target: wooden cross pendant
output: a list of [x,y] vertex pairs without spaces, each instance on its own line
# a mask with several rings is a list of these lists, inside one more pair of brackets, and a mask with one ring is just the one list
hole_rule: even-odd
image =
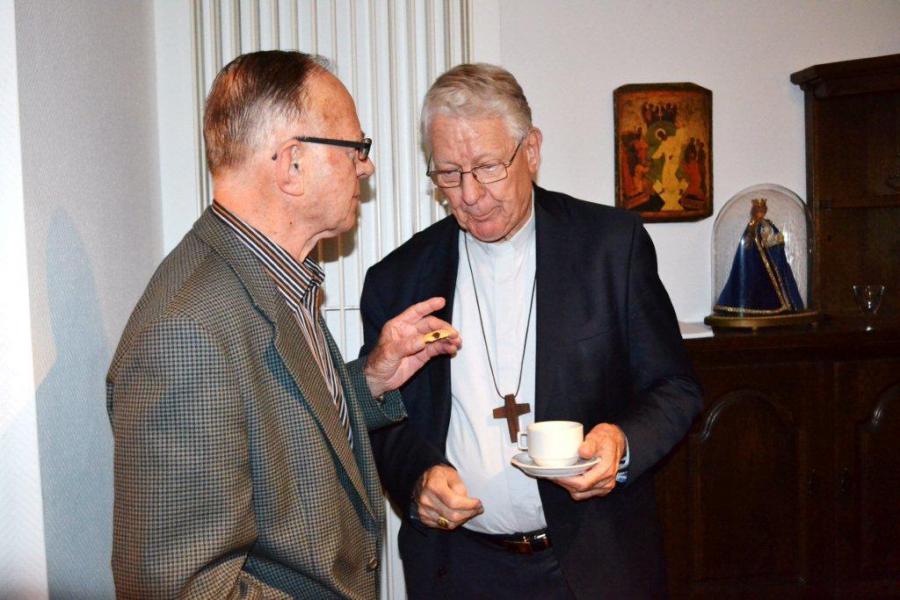
[[493,410],[493,418],[498,419],[505,418],[507,421],[511,442],[516,443],[519,429],[518,416],[531,412],[529,403],[516,403],[516,398],[513,394],[509,394],[504,397],[504,405]]

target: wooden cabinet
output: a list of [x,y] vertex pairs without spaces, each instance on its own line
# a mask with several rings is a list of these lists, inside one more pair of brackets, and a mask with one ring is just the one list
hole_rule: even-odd
[[888,327],[867,331],[858,323],[830,323],[798,331],[772,330],[755,333],[730,332],[687,342],[705,392],[705,409],[684,441],[661,467],[657,477],[657,492],[664,529],[671,593],[676,598],[865,598],[900,597],[900,329]]
[[[712,338],[687,341],[705,392],[705,409],[686,438],[659,468],[657,486],[673,598],[900,598],[900,54],[810,67],[790,76],[805,94],[808,201],[814,224],[812,275],[814,306],[826,315],[820,324],[810,328],[719,332]],[[851,296],[852,284],[883,283],[887,290],[873,329],[867,331]]]
[[791,81],[804,89],[807,175],[807,202],[812,212],[814,228],[812,278],[814,302],[822,312],[832,315],[853,315],[856,310],[850,290],[854,283],[882,283],[888,287],[880,313],[900,320],[900,54],[885,56],[817,65],[792,74]]

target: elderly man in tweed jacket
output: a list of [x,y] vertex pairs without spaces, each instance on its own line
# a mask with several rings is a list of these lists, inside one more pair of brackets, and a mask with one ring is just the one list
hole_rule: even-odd
[[400,420],[406,415],[396,389],[434,355],[456,352],[460,341],[455,331],[446,339],[426,346],[422,334],[450,326],[429,314],[445,305],[443,299],[433,298],[410,307],[385,325],[378,346],[365,358],[345,365],[320,315],[316,298],[324,273],[309,256],[318,241],[347,231],[355,225],[361,180],[374,171],[351,97],[341,83],[315,59],[302,53],[270,51],[239,56],[218,75],[207,100],[204,130],[215,201],[158,269],[132,314],[107,375],[107,404],[115,440],[115,501],[112,567],[119,598],[375,598],[378,591],[378,567],[384,510],[367,431]]

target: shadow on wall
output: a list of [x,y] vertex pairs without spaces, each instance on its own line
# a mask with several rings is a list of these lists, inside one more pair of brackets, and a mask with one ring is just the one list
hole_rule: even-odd
[[114,597],[110,560],[112,534],[113,452],[112,436],[105,407],[105,375],[110,352],[106,345],[96,285],[85,247],[72,221],[64,211],[56,211],[49,226],[46,246],[48,306],[57,359],[36,392],[36,405],[43,501],[48,584],[51,598],[97,599]]

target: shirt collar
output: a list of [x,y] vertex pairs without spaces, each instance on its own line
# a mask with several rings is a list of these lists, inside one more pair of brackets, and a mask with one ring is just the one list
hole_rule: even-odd
[[242,242],[262,263],[264,268],[283,294],[300,303],[307,303],[310,292],[314,295],[324,281],[324,271],[312,258],[306,257],[302,262],[298,261],[285,250],[258,230],[248,224],[226,208],[214,200],[211,207],[212,212],[225,224],[234,231]]

